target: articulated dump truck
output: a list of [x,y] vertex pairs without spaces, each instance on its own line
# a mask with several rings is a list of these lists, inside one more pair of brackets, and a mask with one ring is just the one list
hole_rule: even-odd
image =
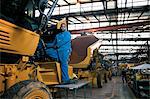
[[[59,63],[54,61],[50,61],[44,56],[44,61],[39,59],[35,60],[37,55],[38,49],[37,49],[39,41],[44,34],[49,21],[51,17],[53,11],[58,1],[59,0],[55,0],[52,5],[47,4],[47,0],[1,0],[0,4],[1,8],[0,16],[1,14],[0,25],[0,99],[35,99],[39,98],[44,99],[52,99],[52,96],[49,87],[55,84],[61,84],[61,68]],[[69,75],[72,76],[74,68],[80,78],[90,78],[94,79],[95,75],[97,79],[98,85],[102,85],[102,78],[103,80],[102,73],[103,69],[100,65],[97,58],[96,69],[90,68],[91,55],[89,46],[96,41],[95,41],[87,45],[82,49],[82,47],[77,45],[74,46],[73,47],[73,53],[78,59],[71,58],[69,69]],[[46,8],[49,9],[48,13],[44,15],[44,11]],[[41,14],[37,17],[35,17],[35,13],[37,11]],[[79,51],[79,52],[75,49],[78,48],[84,51]],[[87,75],[83,75],[87,72],[84,70],[88,70]],[[75,54],[74,50],[77,51]],[[74,44],[74,39],[73,41],[73,46]],[[94,76],[89,76],[93,74]],[[44,50],[44,43],[43,48]]]
[[[52,96],[50,91],[48,87],[55,84],[60,84],[61,82],[61,68],[59,63],[54,61],[43,61],[39,60],[35,62],[35,56],[40,38],[46,29],[47,25],[56,4],[57,4],[58,0],[56,0],[50,5],[47,4],[47,0],[1,0],[0,5],[1,5],[1,9],[0,16],[1,14],[0,25],[0,99],[38,99],[36,98],[45,99],[52,99]],[[44,14],[44,10],[46,7],[50,8],[47,14]],[[35,17],[35,12],[37,11],[41,12],[40,13],[39,17]],[[72,68],[69,68],[69,74],[72,75]]]
[[91,81],[93,85],[95,85],[99,88],[101,88],[102,87],[104,82],[107,83],[108,78],[111,79],[111,72],[110,68],[107,68],[102,64],[104,60],[103,61],[103,56],[99,53],[97,48],[93,50],[92,49],[92,45],[94,45],[98,40],[99,39],[92,35],[88,35],[90,36],[81,36],[76,38],[72,40],[72,53],[70,59],[69,65],[73,67],[74,72],[78,77],[80,79],[85,79]]

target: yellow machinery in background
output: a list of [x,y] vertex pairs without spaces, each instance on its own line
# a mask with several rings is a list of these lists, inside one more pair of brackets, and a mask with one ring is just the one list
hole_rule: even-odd
[[81,36],[76,38],[72,40],[72,52],[70,61],[69,65],[72,66],[74,71],[77,75],[79,79],[86,79],[91,81],[93,85],[95,85],[100,88],[102,87],[104,82],[107,82],[107,79],[110,78],[111,78],[111,71],[110,69],[106,69],[102,66],[101,59],[102,61],[102,56],[99,54],[98,49],[95,49],[92,54],[92,50],[90,46],[99,40],[95,37],[96,36],[90,35],[88,36]]
[[120,63],[119,66],[119,68],[123,69],[126,68],[130,68],[135,66],[135,64],[133,63]]

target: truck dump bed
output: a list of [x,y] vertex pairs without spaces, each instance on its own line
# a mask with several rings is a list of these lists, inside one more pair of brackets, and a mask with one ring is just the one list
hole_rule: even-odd
[[72,51],[70,59],[69,65],[73,66],[75,68],[85,68],[89,65],[90,61],[91,53],[91,48],[90,50],[89,46],[98,41],[98,38],[94,37],[96,36],[90,35],[88,36],[81,36],[76,38],[72,40]]
[[0,52],[10,53],[14,54],[23,55],[30,56],[34,55],[34,53],[37,47],[39,40],[39,35],[34,32],[28,30],[24,28],[18,26],[14,24],[8,22],[4,20],[0,19],[0,31],[1,29],[0,34]]

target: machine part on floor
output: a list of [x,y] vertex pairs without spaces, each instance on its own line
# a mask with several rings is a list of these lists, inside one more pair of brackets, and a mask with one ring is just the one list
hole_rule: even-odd
[[17,83],[14,85],[9,89],[7,91],[2,97],[2,98],[7,99],[22,99],[20,98],[27,99],[38,99],[36,98],[40,99],[38,98],[43,99],[52,99],[52,96],[50,92],[49,93],[49,89],[45,86],[46,85],[42,83],[37,81],[27,80],[25,80],[20,82],[18,83]]

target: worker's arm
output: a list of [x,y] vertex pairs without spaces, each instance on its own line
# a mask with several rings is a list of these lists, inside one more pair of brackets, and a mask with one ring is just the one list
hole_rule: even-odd
[[71,47],[69,46],[68,45],[69,42],[71,45],[71,36],[70,32],[66,31],[65,32],[57,34],[56,38],[57,40],[56,46],[59,48],[65,46]]
[[56,43],[56,39],[55,39],[51,42],[46,43],[46,49],[53,48],[55,49]]

